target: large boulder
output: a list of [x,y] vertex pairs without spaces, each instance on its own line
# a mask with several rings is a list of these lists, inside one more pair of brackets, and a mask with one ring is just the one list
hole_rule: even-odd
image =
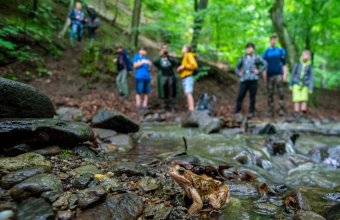
[[139,125],[122,114],[118,112],[112,112],[108,110],[100,110],[93,116],[92,121],[93,126],[99,128],[110,129],[115,131],[119,133],[125,133],[123,134],[138,132],[139,130]]
[[66,121],[83,121],[84,117],[84,114],[80,109],[72,107],[61,107],[56,110],[57,115],[54,117],[57,119],[63,120]]
[[203,111],[194,111],[196,112],[192,112],[188,113],[182,117],[181,124],[182,127],[187,128],[193,127],[194,128],[200,128],[203,132],[208,134],[217,132],[221,129],[222,125],[222,121],[218,118],[212,117],[205,112]]
[[51,118],[55,115],[55,110],[52,101],[44,94],[35,88],[29,85],[0,77],[0,118]]
[[13,146],[17,144],[24,143],[31,145],[37,145],[68,144],[72,144],[91,140],[94,138],[94,134],[91,128],[84,123],[76,122],[70,122],[62,121],[51,119],[0,119],[0,138],[3,146],[8,147]]

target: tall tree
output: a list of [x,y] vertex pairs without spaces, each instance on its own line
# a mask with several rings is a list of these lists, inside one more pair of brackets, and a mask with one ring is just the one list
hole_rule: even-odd
[[206,10],[208,6],[208,0],[194,0],[195,17],[194,22],[193,28],[194,30],[192,39],[191,44],[193,51],[196,51],[197,49],[198,40],[200,36],[201,32],[204,22],[206,11]]
[[141,12],[142,5],[141,0],[135,0],[134,3],[133,13],[131,27],[131,37],[130,41],[132,45],[136,48],[138,47],[138,42],[139,28]]
[[283,13],[284,7],[284,0],[275,0],[275,1],[269,12],[270,12],[270,17],[274,28],[278,36],[279,40],[281,44],[287,51],[287,57],[288,65],[292,68],[298,57],[298,50],[296,44],[294,40],[289,33],[289,32],[284,22],[284,17]]

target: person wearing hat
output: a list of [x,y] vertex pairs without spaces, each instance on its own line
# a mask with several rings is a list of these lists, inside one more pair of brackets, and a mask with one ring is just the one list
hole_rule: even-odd
[[252,43],[247,43],[246,48],[246,54],[240,58],[238,62],[236,67],[236,71],[240,78],[240,83],[238,96],[236,101],[236,105],[235,114],[241,113],[243,101],[245,97],[247,92],[249,91],[250,102],[249,107],[248,118],[254,117],[256,100],[257,87],[257,83],[259,76],[267,66],[266,61],[262,59],[262,57],[254,53],[255,49],[255,45]]

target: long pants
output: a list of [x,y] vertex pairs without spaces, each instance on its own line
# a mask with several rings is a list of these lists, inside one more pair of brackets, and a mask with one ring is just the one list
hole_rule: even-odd
[[126,69],[122,69],[124,70],[119,71],[118,76],[116,78],[116,84],[118,88],[120,94],[123,96],[127,97],[129,93],[128,88],[127,75],[128,73]]
[[95,38],[95,29],[97,28],[92,27],[88,27],[88,36],[90,40],[94,40]]
[[83,25],[79,23],[73,23],[71,27],[70,38],[70,39],[72,42],[75,37],[77,34],[77,39],[79,43],[82,39],[83,33]]
[[242,108],[242,104],[248,90],[249,92],[250,103],[249,108],[249,113],[254,113],[255,111],[256,98],[257,88],[257,81],[255,80],[251,80],[253,81],[245,81],[240,83],[239,92],[237,99],[236,107],[236,111],[234,112],[238,113],[240,112]]
[[161,76],[161,84],[164,95],[164,99],[176,98],[176,82],[175,76]]
[[279,99],[279,106],[280,110],[284,110],[284,98],[285,92],[284,83],[281,75],[275,75],[277,76],[272,76],[268,77],[267,86],[268,104],[269,112],[273,112],[274,108],[274,96],[275,88],[277,88]]

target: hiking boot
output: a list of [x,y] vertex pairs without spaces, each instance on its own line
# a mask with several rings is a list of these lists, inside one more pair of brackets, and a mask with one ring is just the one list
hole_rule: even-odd
[[247,118],[250,119],[254,118],[255,114],[254,116],[254,113],[248,113]]

